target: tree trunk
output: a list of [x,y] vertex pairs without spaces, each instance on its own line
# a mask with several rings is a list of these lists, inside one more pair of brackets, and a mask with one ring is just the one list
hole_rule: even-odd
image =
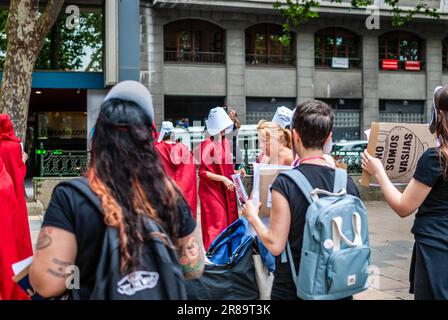
[[39,0],[11,0],[6,28],[8,43],[6,56],[3,73],[3,78],[0,93],[0,113],[6,113],[10,115],[17,135],[25,141],[28,115],[28,108],[32,85],[32,74],[36,60],[44,44],[45,37],[57,19],[57,18],[65,0],[49,0],[42,15],[39,12]]

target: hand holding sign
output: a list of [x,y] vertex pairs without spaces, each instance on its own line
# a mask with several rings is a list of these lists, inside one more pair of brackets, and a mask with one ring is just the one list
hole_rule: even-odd
[[380,172],[384,171],[384,168],[382,162],[378,159],[370,155],[367,150],[365,150],[362,157],[362,168],[369,174],[374,177],[378,177],[377,176]]
[[363,168],[364,170],[361,183],[364,186],[369,186],[371,177],[379,172],[381,165],[392,183],[397,184],[408,184],[412,178],[416,168],[417,163],[422,154],[429,148],[435,147],[436,143],[435,136],[430,133],[428,124],[385,123],[372,123],[372,126],[367,151],[364,155],[363,160]]

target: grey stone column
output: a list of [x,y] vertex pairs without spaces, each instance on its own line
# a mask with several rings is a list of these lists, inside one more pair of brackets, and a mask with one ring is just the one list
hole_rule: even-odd
[[297,99],[296,101],[298,105],[306,101],[314,99],[314,78],[315,64],[314,41],[314,33],[305,29],[298,29],[296,36],[297,59],[296,63],[297,67]]
[[367,34],[363,37],[362,44],[362,55],[363,77],[362,75],[363,85],[362,121],[362,127],[365,130],[371,127],[371,123],[374,122],[379,121],[379,62],[378,39],[377,35]]
[[227,90],[226,105],[231,106],[235,108],[242,123],[246,123],[246,99],[245,76],[245,70],[246,66],[245,61],[245,33],[244,28],[239,28],[231,27],[227,29],[226,36],[226,62]]
[[163,79],[164,54],[163,33],[164,33],[162,19],[157,17],[156,12],[151,8],[141,7],[141,81],[150,91],[152,95],[155,112],[155,120],[158,127],[159,127],[164,119],[164,102]]
[[425,110],[426,119],[429,123],[430,118],[430,114],[433,101],[433,95],[435,88],[439,85],[443,85],[442,80],[443,65],[442,58],[442,43],[441,38],[432,37],[426,39],[426,78],[427,98]]

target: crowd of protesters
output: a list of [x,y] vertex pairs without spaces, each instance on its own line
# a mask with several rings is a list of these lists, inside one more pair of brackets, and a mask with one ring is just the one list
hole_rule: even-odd
[[[80,191],[70,185],[62,184],[55,189],[40,231],[29,273],[29,280],[35,292],[46,298],[61,296],[67,291],[64,267],[74,265],[79,268],[81,286],[77,298],[88,299],[98,290],[96,286],[103,248],[110,230],[116,230],[116,246],[119,253],[118,268],[122,275],[131,274],[146,262],[143,252],[148,237],[156,237],[169,249],[175,250],[182,275],[176,274],[186,280],[198,278],[204,273],[204,253],[224,230],[243,215],[252,226],[261,242],[277,260],[271,299],[297,299],[297,294],[290,268],[279,260],[288,243],[292,246],[294,265],[299,266],[308,203],[305,196],[292,180],[280,175],[272,185],[272,206],[268,225],[258,217],[259,204],[249,199],[239,212],[233,175],[245,176],[246,171],[235,166],[238,131],[241,125],[235,110],[231,108],[227,112],[219,107],[211,109],[206,126],[206,137],[196,150],[190,150],[184,144],[175,141],[175,129],[171,122],[163,122],[160,133],[156,131],[151,95],[145,87],[137,82],[127,81],[114,86],[103,103],[93,134],[91,162],[83,181],[88,187],[89,197],[97,200],[101,210]],[[399,216],[406,217],[417,211],[414,227],[415,245],[411,268],[411,286],[416,299],[448,299],[448,252],[446,237],[448,233],[448,86],[436,89],[431,129],[438,139],[438,147],[425,152],[418,163],[414,178],[403,193],[399,192],[387,177],[381,162],[365,151],[362,162],[363,168],[377,179],[388,203]],[[289,166],[305,176],[313,187],[332,192],[336,164],[331,156],[334,115],[330,107],[322,101],[307,101],[293,110],[283,107],[278,109],[274,119],[260,121],[257,128],[261,151],[256,160],[261,164]],[[12,123],[8,116],[0,114],[0,300],[24,300],[30,298],[13,280],[12,264],[33,256],[24,190],[25,166],[21,142],[14,134]],[[348,194],[360,197],[355,183],[349,177],[346,190]],[[159,229],[148,234],[148,219],[156,223]],[[168,290],[159,297],[173,297]],[[200,202],[200,222],[196,213]],[[124,277],[132,285],[133,277]],[[126,290],[122,283],[117,290]],[[178,297],[184,297],[180,289]]]

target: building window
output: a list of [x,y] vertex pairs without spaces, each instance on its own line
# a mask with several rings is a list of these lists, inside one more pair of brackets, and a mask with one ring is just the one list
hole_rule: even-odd
[[425,101],[413,100],[380,100],[380,122],[387,122],[410,123],[425,123],[425,118],[424,111]]
[[225,64],[225,55],[224,51],[225,43],[225,37],[224,30],[213,24],[202,20],[187,19],[177,21],[167,24],[164,28],[165,58],[165,62],[196,63],[200,63]]
[[335,112],[334,126],[333,133],[333,140],[337,142],[344,141],[361,140],[361,107],[362,101],[359,99],[317,99],[327,103]]
[[278,107],[284,106],[289,108],[292,110],[296,107],[295,102],[296,98],[271,98],[258,97],[256,98],[246,98],[246,123],[250,125],[256,125],[260,120],[264,120],[271,121],[273,118]]
[[246,29],[246,63],[253,65],[295,65],[295,59],[294,48],[295,39],[293,34],[292,40],[289,45],[283,45],[280,40],[283,32],[281,26],[273,24],[259,24]]
[[448,37],[444,38],[442,43],[443,45],[442,53],[443,63],[443,71],[447,72],[448,70]]
[[329,28],[319,31],[315,35],[315,65],[317,66],[339,68],[343,69],[354,68],[360,68],[361,66],[360,52],[359,43],[360,45],[359,37],[355,34],[347,30],[339,28]]
[[165,111],[164,118],[172,122],[177,126],[183,127],[194,126],[204,126],[211,108],[216,107],[224,107],[224,97],[206,96],[164,96],[165,105]]
[[423,70],[424,65],[423,56],[424,58],[423,49],[423,41],[419,38],[411,33],[400,31],[394,31],[385,34],[379,38],[379,52],[380,68],[383,70],[395,70],[418,71]]

